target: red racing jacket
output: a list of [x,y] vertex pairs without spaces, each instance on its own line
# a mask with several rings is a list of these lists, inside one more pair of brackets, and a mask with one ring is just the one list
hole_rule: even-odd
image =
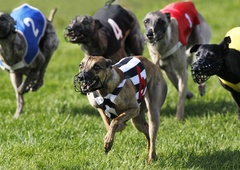
[[163,13],[170,13],[172,18],[174,18],[178,21],[179,35],[179,41],[184,45],[188,44],[187,43],[187,38],[191,32],[194,27],[200,23],[200,21],[198,17],[198,13],[194,5],[191,1],[187,1],[185,2],[180,2],[172,3],[160,10]]

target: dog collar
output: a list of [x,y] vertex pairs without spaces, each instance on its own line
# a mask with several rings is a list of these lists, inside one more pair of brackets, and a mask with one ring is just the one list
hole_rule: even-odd
[[5,70],[9,72],[13,72],[18,69],[25,67],[27,65],[23,60],[17,63],[12,66],[7,65],[6,63],[0,60],[0,67],[4,70]]
[[161,55],[161,60],[166,58],[176,52],[182,45],[182,44],[179,40],[170,50],[165,53],[166,54]]
[[224,85],[228,86],[237,92],[240,92],[240,82],[236,84],[234,84],[223,79],[219,77],[218,78]]

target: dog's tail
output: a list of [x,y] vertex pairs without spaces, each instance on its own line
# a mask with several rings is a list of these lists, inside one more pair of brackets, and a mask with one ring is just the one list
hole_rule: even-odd
[[117,0],[109,0],[105,2],[105,6],[109,6],[114,2]]
[[48,18],[49,21],[52,22],[55,14],[57,12],[57,8],[53,8],[50,13],[49,17]]

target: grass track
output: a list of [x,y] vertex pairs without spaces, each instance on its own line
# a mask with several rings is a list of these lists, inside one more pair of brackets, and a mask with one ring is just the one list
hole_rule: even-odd
[[[26,103],[23,114],[17,121],[12,118],[15,110],[15,95],[7,73],[0,70],[0,120],[0,169],[6,170],[27,169],[64,169],[68,170],[85,169],[163,169],[240,169],[240,123],[237,119],[236,107],[229,93],[221,88],[216,77],[212,77],[207,83],[207,94],[202,97],[198,94],[197,87],[190,78],[189,83],[189,89],[195,93],[195,97],[186,103],[186,112],[185,120],[180,122],[175,120],[175,109],[177,92],[169,83],[169,94],[161,112],[161,124],[158,135],[157,144],[158,161],[146,166],[147,151],[144,136],[135,130],[130,124],[123,132],[117,134],[112,151],[106,156],[103,151],[103,138],[105,134],[105,128],[97,112],[89,104],[85,96],[76,93],[73,88],[73,77],[78,71],[78,65],[83,55],[78,46],[70,44],[64,41],[63,32],[68,23],[77,14],[92,14],[104,4],[105,0],[96,0],[88,1],[78,0],[64,1],[28,0],[24,1],[20,0],[2,0],[1,10],[10,12],[13,8],[26,2],[39,8],[47,15],[54,6],[58,8],[53,24],[56,28],[60,41],[60,45],[49,65],[46,73],[44,86],[37,92],[25,95]],[[231,28],[239,25],[239,0],[232,0],[230,4],[223,0],[194,0],[196,5],[212,28],[213,32],[212,43],[219,43],[227,31]],[[142,28],[142,20],[147,12],[156,10],[173,1],[167,0],[157,0],[143,1],[135,0],[121,0],[117,2],[130,9],[137,15]],[[144,56],[149,57],[147,49]]]

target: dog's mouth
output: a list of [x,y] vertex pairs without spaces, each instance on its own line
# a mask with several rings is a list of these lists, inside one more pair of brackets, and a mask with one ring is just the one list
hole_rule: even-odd
[[191,70],[193,81],[199,84],[201,84],[207,81],[210,77],[211,76],[206,75],[201,72],[201,70]]
[[100,80],[98,76],[84,76],[84,73],[81,73],[74,76],[74,88],[76,92],[81,92],[83,94],[87,94],[87,93],[95,91],[103,87],[103,85]]
[[65,29],[64,36],[65,40],[68,42],[77,43],[81,43],[82,41],[83,40],[84,40],[86,36],[81,32],[79,31],[73,31],[75,30],[68,27]]
[[160,31],[156,32],[156,33],[151,29],[145,33],[145,36],[148,42],[149,41],[151,43],[157,42],[158,41],[164,38],[164,32]]
[[198,60],[192,64],[191,67],[191,72],[193,80],[193,81],[199,84],[201,84],[205,82],[213,75],[217,74],[221,67],[223,61],[222,60],[218,60],[212,63],[210,63],[204,60]]

